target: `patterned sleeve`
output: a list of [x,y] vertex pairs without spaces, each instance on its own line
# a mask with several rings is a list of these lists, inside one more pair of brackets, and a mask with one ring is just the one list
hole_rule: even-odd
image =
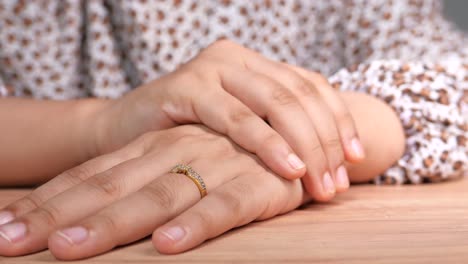
[[365,1],[361,0],[352,0],[344,2],[348,5],[344,8],[346,12],[342,21],[346,21],[343,26],[345,43],[344,54],[346,65],[351,65],[368,61],[387,59],[399,59],[407,61],[425,61],[441,63],[461,60],[468,63],[468,38],[465,33],[455,28],[453,24],[449,22],[444,18],[442,10],[442,1],[436,0],[396,0],[392,1],[382,0]]
[[468,100],[468,65],[451,65],[454,67],[444,67],[434,64],[418,62],[403,62],[396,60],[384,60],[364,63],[350,69],[343,69],[330,78],[331,84],[343,90],[351,90],[371,94],[387,102],[400,116],[406,135],[406,151],[402,158],[392,167],[375,179],[376,183],[412,183],[433,182],[460,177],[468,168],[468,152],[466,140],[468,136],[467,128],[468,110],[467,104]]
[[400,184],[407,183],[437,182],[443,180],[457,178],[468,172],[468,150],[466,140],[468,136],[468,39],[462,32],[458,31],[442,17],[440,1],[433,0],[361,1],[350,1],[352,6],[347,17],[350,21],[345,28],[347,39],[345,53],[348,65],[355,65],[340,71],[330,78],[331,83],[342,90],[352,90],[371,94],[387,102],[400,116],[406,135],[406,151],[402,158],[392,167],[375,179],[376,183]]

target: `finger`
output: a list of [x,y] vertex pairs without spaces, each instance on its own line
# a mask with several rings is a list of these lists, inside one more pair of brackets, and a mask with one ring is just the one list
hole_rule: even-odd
[[7,206],[0,213],[0,225],[11,221],[16,217],[18,217],[37,208],[50,198],[70,188],[79,184],[89,178],[106,170],[118,164],[136,157],[139,153],[131,148],[127,147],[112,153],[104,155],[88,161],[61,174],[36,189],[31,193]]
[[[179,253],[192,248],[233,228],[241,226],[256,220],[263,220],[294,209],[300,205],[303,198],[303,194],[300,180],[288,181],[266,173],[254,175],[250,174],[238,177],[218,188],[204,199],[158,229],[153,234],[153,244],[159,252],[169,254]],[[276,193],[273,198],[272,192]]]
[[[215,53],[222,54],[226,48],[238,50],[241,56],[230,58],[247,69],[263,75],[271,77],[295,94],[308,114],[314,124],[321,124],[315,128],[328,161],[328,165],[331,173],[335,179],[337,191],[341,191],[347,189],[349,185],[349,180],[343,162],[344,158],[341,144],[340,135],[346,136],[352,132],[353,127],[346,124],[339,126],[333,122],[335,119],[330,117],[332,113],[328,110],[327,104],[322,103],[313,91],[313,87],[309,87],[302,77],[293,70],[289,70],[280,63],[268,59],[254,51],[248,49],[229,41],[221,41],[215,44]],[[359,140],[346,141],[345,153],[356,153],[355,151],[351,152],[346,150],[359,150]],[[304,182],[309,193],[313,187],[309,185],[314,184],[313,177],[305,177]],[[348,112],[337,112],[339,118]],[[349,130],[339,131],[343,126]],[[334,103],[329,100],[326,103]],[[339,110],[341,109],[335,106],[335,109]],[[327,99],[331,98],[328,93]]]
[[260,117],[236,98],[226,92],[222,91],[211,95],[207,94],[198,98],[194,107],[200,120],[209,127],[219,132],[228,136],[243,148],[257,155],[263,161],[274,171],[285,178],[294,179],[303,176],[306,170],[304,162],[294,153],[288,143]]
[[[278,75],[273,75],[275,79],[286,87],[296,96],[308,115],[314,127],[321,144],[323,150],[327,159],[329,170],[334,180],[337,193],[349,189],[349,181],[344,162],[344,153],[339,131],[339,127],[336,119],[328,104],[324,100],[320,91],[327,89],[322,86],[319,90],[316,85],[289,68],[280,63],[272,62],[271,68],[275,68],[278,73],[281,72],[284,74]],[[308,185],[312,180],[304,177],[304,184]]]
[[333,113],[334,117],[339,128],[340,137],[345,150],[346,159],[351,162],[357,162],[362,161],[365,157],[364,149],[361,144],[354,120],[348,108],[342,99],[335,90],[331,88],[327,80],[319,74],[297,67],[290,65],[286,65],[308,80],[316,85],[323,99],[330,108]]
[[[47,244],[47,237],[50,232],[58,227],[78,221],[117,200],[137,190],[155,178],[169,171],[174,164],[181,163],[188,163],[196,157],[201,146],[207,147],[201,139],[195,142],[184,137],[179,143],[166,150],[162,154],[148,155],[122,163],[102,173],[88,179],[82,183],[66,191],[59,194],[46,202],[38,208],[14,221],[0,227],[0,235],[4,239],[0,239],[0,255],[13,256],[31,253],[46,248]],[[190,144],[195,148],[183,148]],[[205,145],[197,145],[197,142],[203,142]]]
[[[223,85],[227,91],[237,97],[254,111],[257,115],[266,117],[271,125],[291,146],[295,152],[299,153],[299,157],[304,160],[307,168],[307,173],[304,179],[306,189],[316,200],[323,201],[329,200],[334,196],[335,188],[326,155],[324,151],[318,134],[316,128],[297,97],[285,87],[271,78],[245,70],[241,70],[231,67],[223,67]],[[318,117],[314,119],[321,121],[320,126],[330,129],[326,124],[329,123],[325,118]],[[243,76],[243,78],[238,78],[235,76]]]
[[[295,71],[285,65],[268,59],[257,54],[256,56],[248,56],[244,57],[246,68],[258,74],[270,77],[287,89],[297,100],[304,110],[313,125],[325,156],[327,160],[328,170],[335,181],[334,183],[336,191],[340,192],[349,188],[349,181],[344,164],[344,154],[341,140],[339,132],[340,126],[338,126],[335,118],[328,104],[323,99],[321,94],[312,82],[304,78]],[[307,190],[310,192],[312,189],[311,185],[316,184],[312,176],[303,178]],[[233,91],[236,97],[238,97],[246,94],[245,85]],[[250,98],[257,98],[249,95]],[[248,107],[253,107],[249,103]]]
[[[345,168],[343,164],[344,158],[338,131],[330,112],[317,93],[313,93],[314,90],[309,88],[306,81],[298,74],[277,62],[268,59],[255,52],[229,41],[219,41],[213,45],[213,54],[221,56],[226,49],[238,50],[240,55],[236,57],[230,57],[232,63],[243,66],[246,70],[270,77],[288,89],[296,98],[305,110],[313,124],[321,124],[315,126],[315,131],[322,147],[322,151],[327,158],[327,162],[328,172],[323,173],[322,182],[333,183],[328,185],[334,189],[341,191],[348,188],[349,184],[347,177]],[[324,195],[321,191],[313,190],[321,187],[314,187],[317,183],[317,176],[312,173],[312,175],[308,174],[304,178],[304,182],[307,190],[318,200],[329,200],[334,194]],[[246,87],[258,87],[251,84],[246,86],[244,78],[237,78],[245,75],[236,75],[230,78],[238,82],[244,81],[244,85],[238,86],[237,93],[234,95],[239,98],[244,94],[255,89],[246,89]],[[248,96],[252,103],[256,103],[257,97]],[[333,176],[337,181],[337,185],[328,179]],[[292,145],[290,139],[285,140]],[[284,122],[283,125],[288,124],[290,122]],[[242,103],[247,101],[241,99]],[[252,108],[252,104],[247,105]],[[286,135],[280,133],[283,137]],[[265,107],[272,107],[268,105]]]
[[[136,193],[116,203],[83,221],[74,227],[63,229],[52,234],[49,239],[49,249],[57,258],[67,260],[78,259],[93,256],[108,251],[117,246],[127,244],[140,239],[152,233],[154,229],[168,221],[200,200],[200,192],[193,182],[185,175],[169,173],[155,180]],[[243,162],[238,158],[222,159],[195,161],[189,165],[202,176],[207,188],[208,194],[218,186],[236,176],[237,172],[241,170]]]

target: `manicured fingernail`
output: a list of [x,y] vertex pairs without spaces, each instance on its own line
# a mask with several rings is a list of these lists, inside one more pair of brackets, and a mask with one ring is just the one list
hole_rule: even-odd
[[323,177],[323,186],[325,190],[326,193],[331,194],[335,193],[335,186],[331,177],[330,173],[326,172]]
[[176,226],[177,227],[171,227],[166,229],[160,230],[161,233],[169,239],[175,242],[179,241],[180,240],[184,237],[186,233],[184,229]]
[[362,144],[361,144],[359,139],[355,138],[351,140],[351,147],[353,151],[355,156],[359,158],[363,158],[364,156],[364,150]]
[[304,163],[296,154],[292,153],[288,155],[287,159],[291,167],[296,170],[299,170],[305,167],[305,165]]
[[0,214],[0,225],[2,225],[12,221],[15,217],[14,214],[8,211],[1,211]]
[[339,188],[343,189],[347,189],[349,186],[349,180],[347,172],[345,167],[343,165],[339,167],[336,172],[336,184]]
[[0,226],[0,237],[1,237],[11,243],[17,242],[18,241],[25,237],[27,230],[26,224],[19,222],[15,223],[9,223],[2,226]]
[[82,227],[70,227],[72,228],[63,229],[56,232],[57,234],[66,240],[72,245],[76,245],[81,243],[87,239],[88,235],[88,231],[86,228]]

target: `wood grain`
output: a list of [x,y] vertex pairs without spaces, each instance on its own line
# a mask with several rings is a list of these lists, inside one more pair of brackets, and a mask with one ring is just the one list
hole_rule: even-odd
[[[419,186],[373,186],[369,185],[355,186],[348,192],[339,196],[336,200],[329,204],[312,204],[283,216],[266,221],[256,223],[234,230],[195,249],[184,254],[168,256],[158,254],[152,247],[148,239],[85,261],[87,263],[184,263],[306,263],[468,263],[468,179],[453,182]],[[53,257],[47,250],[40,253],[18,258],[0,258],[0,263],[42,263],[55,261]],[[0,206],[17,199],[31,190],[5,189],[0,191]]]

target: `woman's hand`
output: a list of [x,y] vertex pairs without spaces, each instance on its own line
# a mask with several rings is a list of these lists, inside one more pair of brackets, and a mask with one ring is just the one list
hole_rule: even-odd
[[[306,200],[300,180],[286,180],[275,175],[263,165],[255,156],[236,146],[232,141],[201,126],[178,126],[180,127],[145,134],[120,150],[91,160],[56,177],[26,197],[6,207],[0,214],[1,222],[12,221],[0,227],[0,256],[16,256],[31,253],[47,248],[59,259],[78,259],[92,256],[108,251],[117,246],[127,244],[153,234],[153,244],[162,253],[178,253],[189,249],[232,228],[246,224],[252,221],[266,219],[293,210]],[[188,164],[201,175],[207,187],[208,195],[201,200],[199,191],[194,183],[185,175],[168,173],[175,164]]]
[[229,137],[236,143],[248,151],[254,153],[270,168],[279,175],[289,179],[294,179],[306,175],[303,179],[306,190],[317,200],[325,201],[331,199],[335,192],[347,189],[349,184],[344,166],[344,159],[354,162],[361,161],[364,157],[364,152],[357,135],[353,120],[347,108],[341,99],[321,75],[298,68],[269,60],[254,52],[226,40],[222,40],[215,43],[203,51],[197,57],[174,72],[139,88],[113,103],[102,112],[98,140],[98,153],[102,154],[119,148],[146,131],[164,129],[187,123],[201,123],[214,130]]

